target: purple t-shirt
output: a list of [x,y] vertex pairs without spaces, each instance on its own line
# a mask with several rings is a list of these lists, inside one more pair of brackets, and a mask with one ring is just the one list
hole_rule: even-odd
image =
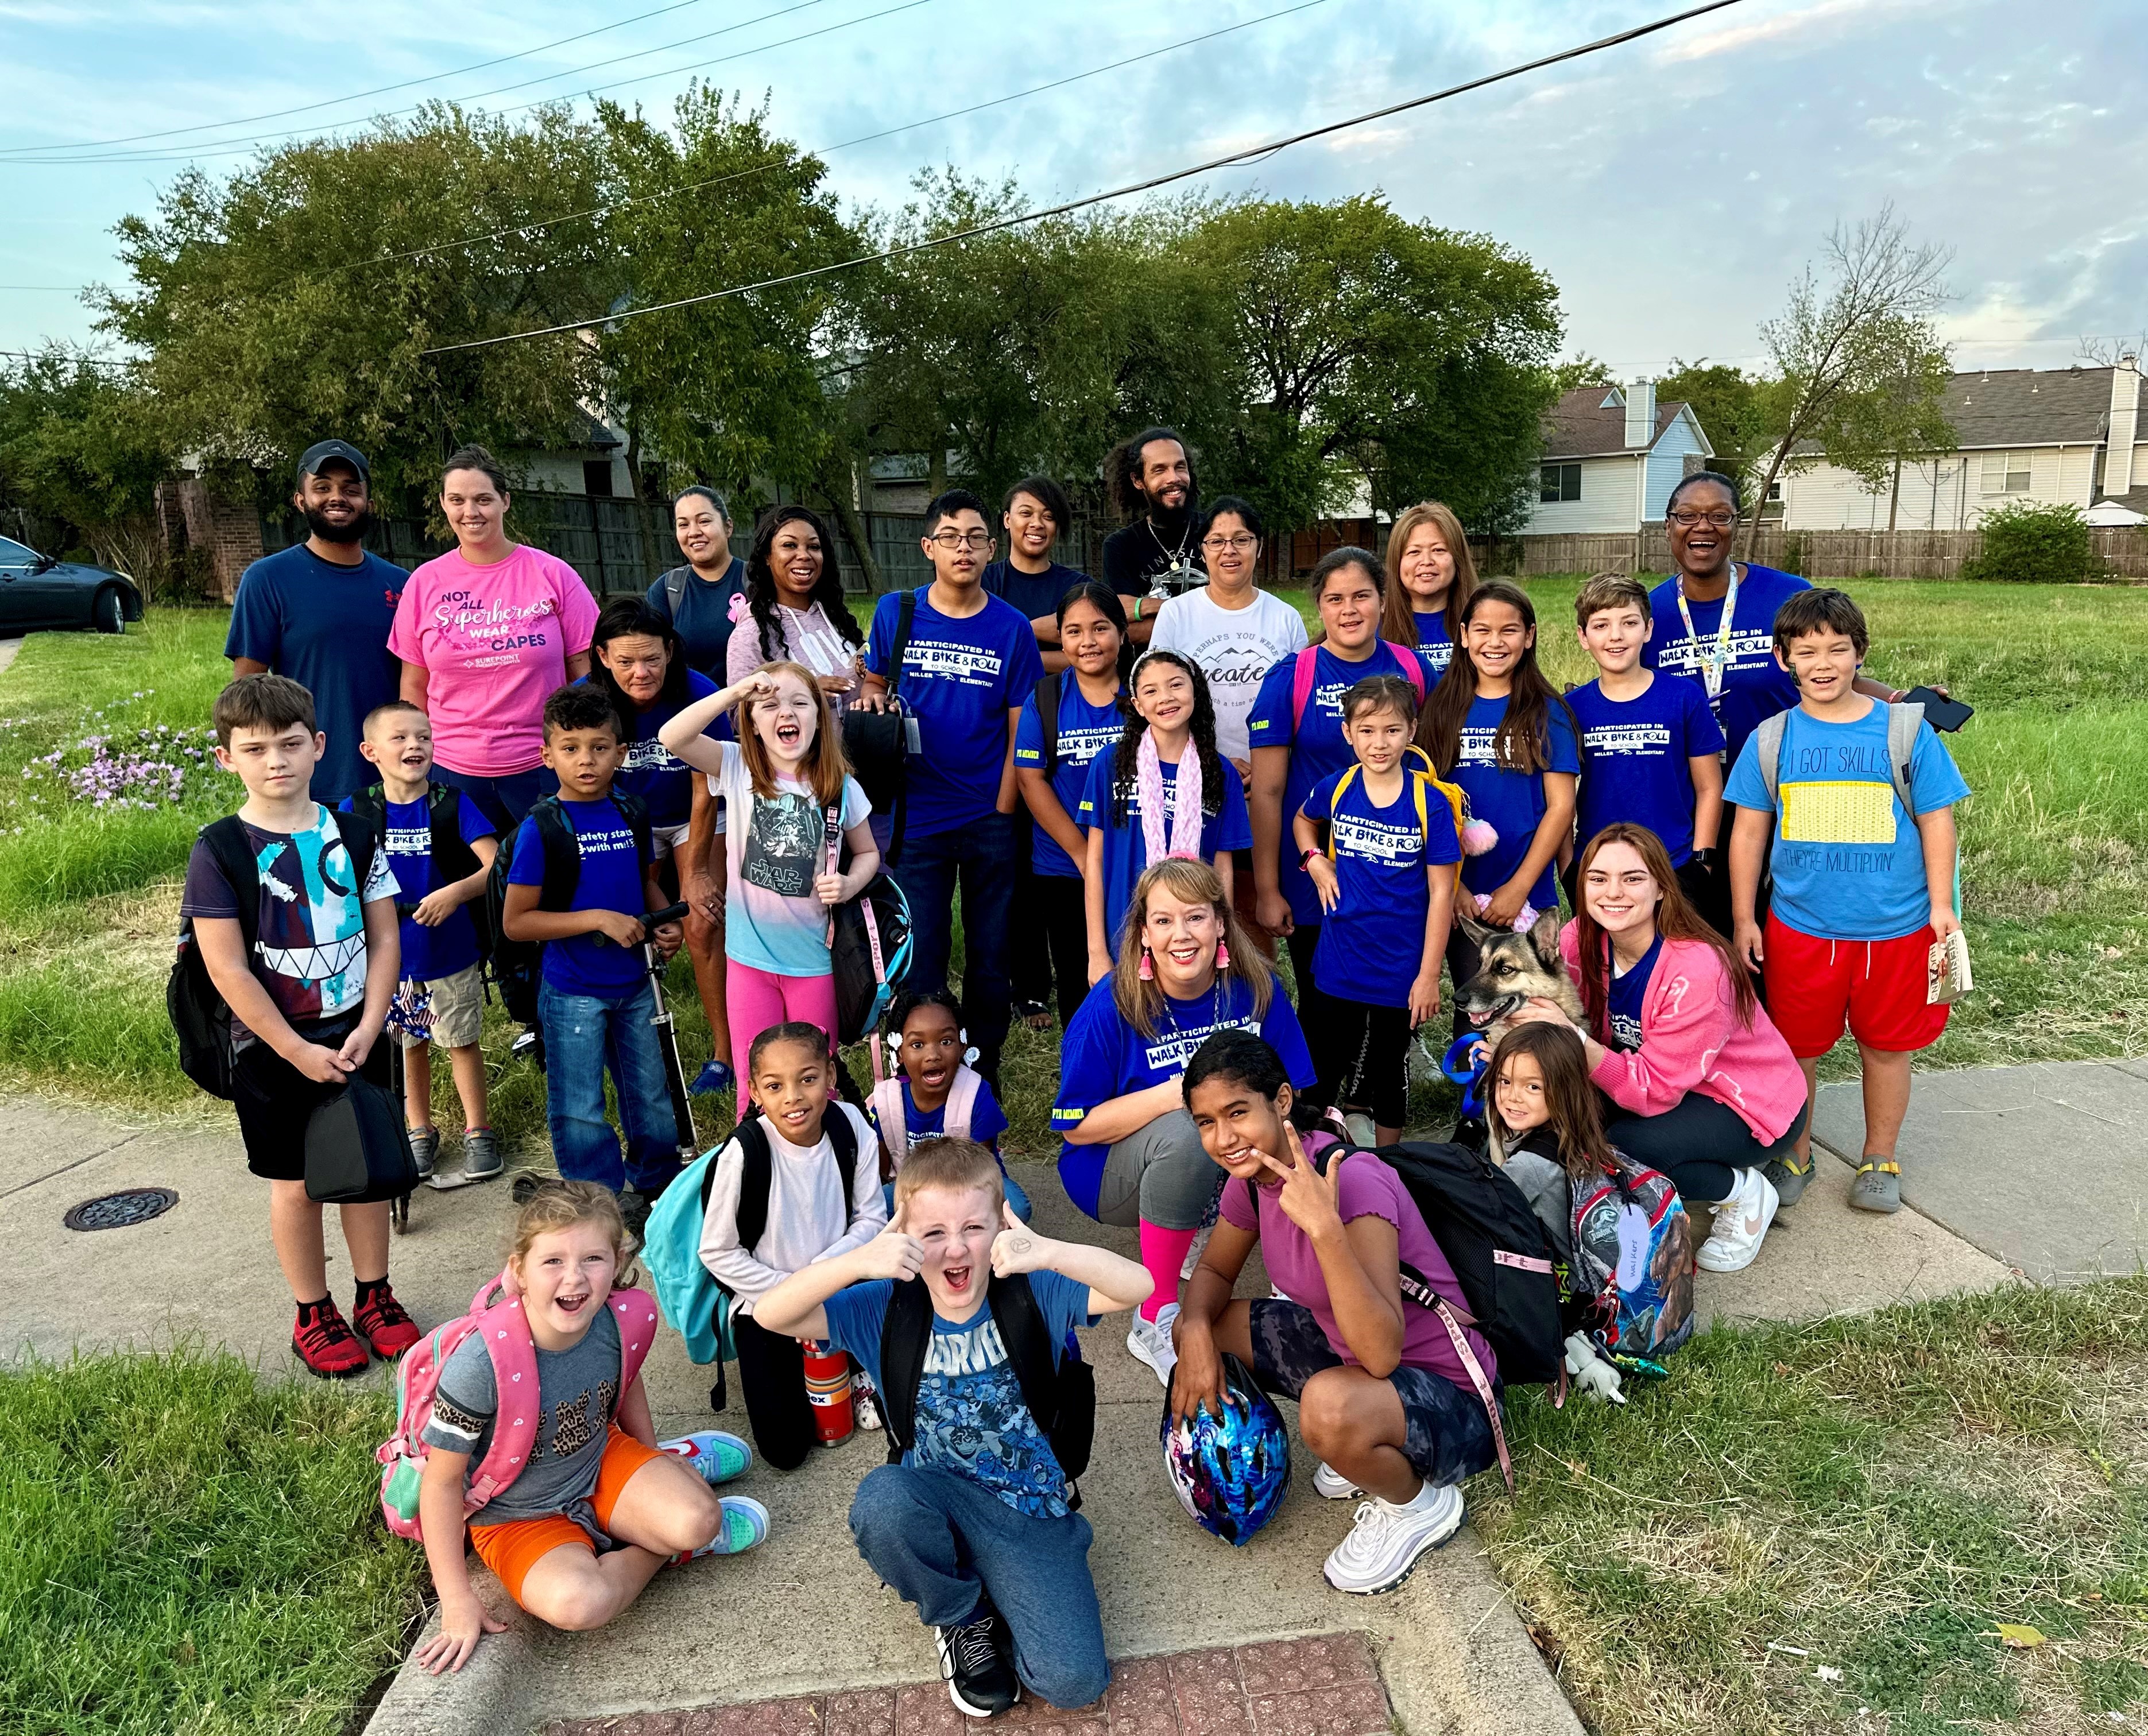
[[[1222,1189],[1220,1216],[1241,1229],[1255,1231],[1271,1280],[1287,1297],[1312,1309],[1334,1352],[1347,1363],[1357,1363],[1337,1326],[1318,1258],[1307,1234],[1289,1219],[1278,1202],[1280,1183],[1260,1187],[1257,1223],[1243,1182],[1232,1178]],[[1399,1261],[1422,1274],[1439,1294],[1459,1309],[1468,1307],[1458,1282],[1399,1176],[1373,1154],[1358,1151],[1344,1157],[1339,1197],[1340,1214],[1345,1224],[1366,1215],[1382,1217],[1397,1227]],[[1468,1375],[1438,1315],[1404,1299],[1403,1363],[1433,1371],[1466,1390],[1472,1390]],[[1466,1337],[1488,1379],[1498,1379],[1493,1348],[1473,1328],[1464,1327]]]

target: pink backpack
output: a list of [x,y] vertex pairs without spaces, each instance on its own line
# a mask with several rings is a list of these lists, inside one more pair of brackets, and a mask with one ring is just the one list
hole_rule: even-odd
[[[1296,654],[1292,686],[1293,730],[1300,728],[1314,687],[1319,646],[1308,645]],[[1413,650],[1383,640],[1379,642],[1390,652],[1413,690],[1421,706],[1426,697],[1425,674],[1422,660]]]
[[[876,1122],[896,1169],[900,1169],[909,1151],[903,1078],[899,1076],[878,1083],[870,1098]],[[958,1066],[945,1109],[943,1128],[946,1136],[966,1139],[971,1137],[971,1123],[982,1077],[966,1064]]]
[[[479,1333],[491,1360],[499,1403],[489,1448],[470,1476],[463,1502],[465,1521],[512,1483],[528,1460],[540,1424],[535,1349],[519,1296],[506,1293],[504,1272],[479,1287],[465,1315],[439,1326],[404,1353],[396,1367],[397,1423],[394,1432],[375,1452],[383,1468],[379,1488],[385,1522],[395,1535],[422,1542],[418,1501],[423,1473],[430,1449],[421,1435],[432,1415],[440,1370],[457,1347],[473,1332]],[[606,1304],[616,1313],[621,1347],[620,1398],[638,1376],[655,1337],[659,1312],[654,1297],[638,1288],[614,1289]]]

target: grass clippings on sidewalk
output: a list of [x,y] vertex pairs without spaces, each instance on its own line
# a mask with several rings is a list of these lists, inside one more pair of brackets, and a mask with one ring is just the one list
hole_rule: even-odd
[[[1568,1693],[1602,1736],[1935,1736],[1956,1731],[2053,1732],[2140,1727],[2148,1710],[2148,1282],[2137,1278],[2063,1291],[2020,1287],[1814,1324],[1712,1331],[1674,1355],[1665,1385],[1629,1387],[1624,1409],[1573,1399],[1561,1412],[1533,1392],[1517,1404],[1513,1437],[1520,1487],[1510,1501],[1493,1476],[1474,1484],[1476,1527]],[[2043,1643],[2015,1650],[2000,1637],[2000,1623],[2035,1628]]]
[[406,1626],[421,1604],[423,1552],[389,1534],[378,1517],[373,1450],[393,1422],[380,1391],[264,1380],[230,1355],[186,1351],[0,1367],[0,1730],[30,1736],[234,1736],[238,1733],[334,1736],[369,1686],[398,1660]]

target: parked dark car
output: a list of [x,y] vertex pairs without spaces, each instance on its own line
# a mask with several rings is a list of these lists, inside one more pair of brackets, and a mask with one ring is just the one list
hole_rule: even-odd
[[0,536],[0,631],[13,632],[33,629],[93,629],[114,635],[123,630],[124,622],[143,619],[143,601],[137,585],[126,574],[100,567],[63,561],[42,554],[18,542]]

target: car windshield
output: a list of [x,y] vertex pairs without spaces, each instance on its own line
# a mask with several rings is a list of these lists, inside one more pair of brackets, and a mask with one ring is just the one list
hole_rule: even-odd
[[36,565],[40,559],[37,553],[24,544],[0,536],[0,567],[26,567]]

